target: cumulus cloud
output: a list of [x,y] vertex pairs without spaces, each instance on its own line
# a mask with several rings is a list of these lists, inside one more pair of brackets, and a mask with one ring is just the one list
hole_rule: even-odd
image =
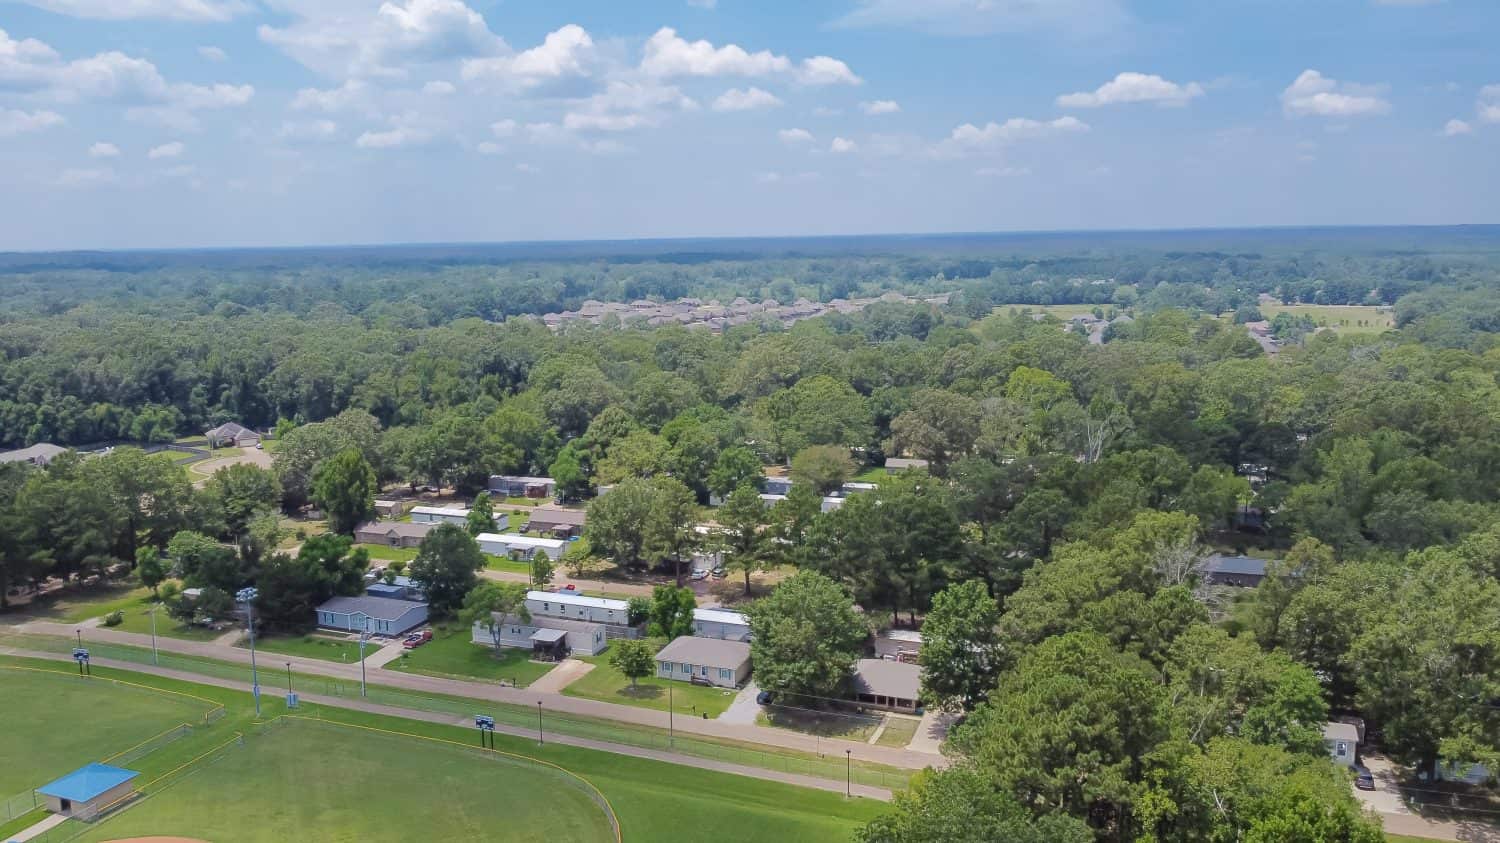
[[329,140],[337,134],[338,126],[334,121],[326,119],[318,119],[303,121],[284,121],[277,133],[277,137],[284,140],[297,141],[310,141]]
[[841,137],[834,137],[830,144],[830,152],[837,154],[844,154],[852,152],[856,150],[857,146],[855,142]]
[[253,86],[224,84],[204,85],[168,82],[152,62],[113,51],[75,60],[64,60],[58,52],[43,42],[31,38],[16,40],[0,29],[0,87],[60,102],[98,101],[126,106],[128,118],[189,130],[196,129],[195,111],[243,105],[254,96]]
[[1448,137],[1470,134],[1473,130],[1471,125],[1467,122],[1459,119],[1451,119],[1444,125],[1443,134]]
[[119,149],[114,144],[106,142],[96,142],[89,147],[88,152],[89,157],[94,158],[110,158],[117,157],[121,154]]
[[1049,121],[1043,121],[1027,118],[1011,118],[1003,123],[989,122],[982,127],[966,123],[955,128],[948,139],[939,144],[935,151],[941,156],[961,155],[973,151],[996,147],[1021,140],[1036,139],[1055,135],[1086,132],[1091,127],[1071,115]]
[[501,138],[508,138],[514,136],[517,128],[517,122],[512,119],[504,119],[490,124],[491,133],[496,137]]
[[542,171],[537,167],[528,163],[522,162],[516,164],[516,171],[527,174],[538,174]]
[[867,115],[874,116],[901,112],[900,104],[893,100],[877,100],[862,102],[859,105],[860,109]]
[[308,88],[300,89],[295,95],[291,103],[291,108],[299,110],[319,110],[327,112],[339,112],[366,105],[370,91],[368,84],[356,79],[347,81],[338,87],[327,89]]
[[1123,72],[1091,92],[1077,92],[1059,96],[1056,101],[1058,106],[1064,108],[1089,108],[1120,104],[1149,102],[1164,106],[1182,106],[1205,93],[1203,86],[1196,82],[1180,84],[1169,81],[1158,75],[1133,72]]
[[151,148],[147,154],[148,158],[154,160],[174,158],[179,157],[185,150],[185,144],[179,141],[173,141]]
[[493,84],[512,90],[529,90],[562,80],[582,78],[590,75],[590,68],[595,59],[595,44],[587,31],[574,24],[568,24],[548,34],[542,44],[517,54],[468,59],[463,63],[462,75],[465,80]]
[[450,82],[443,80],[436,80],[425,83],[422,90],[425,95],[444,96],[452,94],[456,92],[456,87]]
[[197,51],[201,57],[210,61],[217,62],[223,62],[228,60],[228,55],[226,51],[216,46],[207,45],[198,47]]
[[337,77],[405,77],[409,72],[408,65],[507,53],[509,48],[499,36],[490,31],[482,15],[460,0],[385,0],[372,14],[362,10],[352,12],[347,4],[316,0],[282,0],[280,4],[294,20],[283,28],[263,24],[256,30],[260,38],[316,72]]
[[744,89],[730,89],[715,99],[711,106],[714,111],[725,112],[745,111],[778,107],[783,104],[782,100],[765,90],[755,87]]
[[498,155],[504,153],[504,148],[502,145],[492,141],[484,141],[477,144],[476,149],[479,153],[486,155]]
[[27,4],[56,13],[79,18],[107,20],[156,19],[202,22],[223,22],[251,9],[249,4],[240,0],[21,0]]
[[1480,90],[1476,104],[1476,112],[1480,120],[1487,123],[1500,123],[1500,84],[1492,84],[1484,87]]
[[1069,38],[1090,37],[1116,32],[1131,22],[1122,0],[858,0],[856,8],[832,23],[835,27],[917,29],[939,34],[966,37],[1005,33],[1057,33]]
[[1309,69],[1302,72],[1297,78],[1281,95],[1284,113],[1290,116],[1315,116],[1335,118],[1345,118],[1382,115],[1391,112],[1390,103],[1381,97],[1382,87],[1341,82],[1324,76],[1317,70]]
[[814,136],[807,130],[800,128],[790,128],[777,131],[778,137],[782,143],[793,144],[809,143],[814,140]]
[[101,168],[72,168],[63,170],[54,181],[58,186],[67,187],[87,187],[102,184],[112,183],[116,180],[115,173],[111,168],[105,167]]
[[688,41],[670,27],[662,27],[647,40],[640,69],[648,75],[665,78],[687,76],[733,76],[762,77],[784,74],[805,85],[859,84],[861,81],[844,62],[825,56],[816,56],[796,63],[786,56],[763,50],[752,53],[733,43],[718,47],[706,40]]
[[24,133],[38,131],[64,123],[64,118],[55,112],[42,110],[30,112],[0,108],[0,138],[15,136]]
[[429,131],[414,126],[398,126],[388,130],[363,132],[356,140],[356,146],[365,149],[386,149],[425,143],[432,137]]
[[[564,116],[561,129],[567,131],[597,131],[618,132],[658,125],[665,114],[674,111],[698,109],[697,102],[683,94],[679,88],[653,81],[633,82],[615,80],[608,83],[602,92],[573,101],[573,106]],[[546,130],[555,134],[556,127]]]

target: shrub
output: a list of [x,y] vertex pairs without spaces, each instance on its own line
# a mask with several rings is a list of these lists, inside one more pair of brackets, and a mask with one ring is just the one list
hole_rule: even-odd
[[124,619],[124,613],[120,610],[116,610],[104,616],[103,625],[107,627],[112,627],[120,625]]

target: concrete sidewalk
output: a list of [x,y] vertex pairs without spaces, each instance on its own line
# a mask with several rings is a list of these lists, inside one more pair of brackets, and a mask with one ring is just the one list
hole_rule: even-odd
[[[525,689],[506,688],[496,684],[376,670],[369,682],[424,694],[459,696],[533,708],[539,701],[552,711],[668,730],[668,712]],[[825,739],[776,728],[721,722],[717,720],[677,717],[674,724],[677,732],[793,750],[816,755],[841,756],[847,748],[860,760],[906,769],[947,766],[948,760],[940,755],[905,748],[870,746],[862,742]],[[157,637],[158,649],[163,651],[249,665],[250,652],[243,648]],[[295,671],[358,683],[360,666],[279,654],[276,660],[291,663]],[[150,648],[150,636],[105,629],[86,630],[85,645],[91,640]],[[77,626],[34,620],[16,628],[24,633],[73,638]]]
[[570,684],[594,669],[595,665],[576,659],[569,658],[564,660],[546,674],[529,685],[527,689],[535,693],[559,693]]
[[[886,801],[892,798],[891,790],[865,785],[850,785],[845,782],[705,759],[695,756],[546,732],[544,725],[542,737],[546,742],[647,759],[840,793],[848,790],[852,795]],[[473,727],[473,717],[463,717],[371,703],[362,700],[316,694],[299,693],[300,699],[309,703],[447,725]],[[249,684],[165,668],[94,657],[92,664],[250,693]],[[57,661],[69,659],[59,654],[0,647],[0,652],[11,655]],[[538,732],[501,723],[495,726],[496,732],[535,740]]]

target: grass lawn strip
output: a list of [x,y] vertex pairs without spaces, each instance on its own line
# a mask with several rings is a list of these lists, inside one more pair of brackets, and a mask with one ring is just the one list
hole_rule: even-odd
[[556,665],[531,661],[527,651],[514,648],[503,648],[497,653],[494,648],[472,642],[469,628],[446,629],[441,627],[434,630],[434,637],[430,642],[406,652],[400,657],[384,666],[386,670],[441,677],[495,681],[507,680],[519,687],[526,687],[552,670]]
[[[360,661],[360,648],[357,640],[339,639],[327,636],[311,634],[298,637],[288,636],[258,636],[256,642],[257,650],[271,653],[317,659],[333,662],[356,664]],[[380,643],[367,642],[364,648],[364,657],[368,658],[380,649]],[[248,649],[248,640],[242,637],[236,646]]]
[[877,745],[893,747],[906,747],[914,737],[920,724],[920,720],[913,718],[892,715],[887,717],[885,728],[880,737],[876,740]]
[[[864,799],[846,800],[843,795],[639,758],[549,743],[541,747],[531,740],[496,733],[497,749],[555,763],[593,783],[615,808],[626,840],[681,839],[684,817],[691,817],[695,835],[721,843],[748,843],[770,839],[796,841],[847,839],[855,828],[887,809],[881,803]],[[196,694],[227,705],[228,716],[187,739],[173,743],[131,765],[153,778],[216,746],[235,731],[253,729],[249,696],[242,692],[96,666],[96,676],[122,678],[163,689]],[[304,703],[302,715],[466,743],[474,740],[474,730]],[[376,770],[345,770],[346,778],[362,779],[366,804],[376,786],[405,792],[404,761],[378,785],[370,781]],[[20,664],[64,672],[72,666],[49,661],[0,656],[0,664]],[[268,718],[282,712],[282,702],[270,696],[263,698]],[[319,839],[348,839],[325,827]],[[111,819],[103,839],[120,836]],[[303,755],[294,762],[313,767],[317,759]],[[510,826],[498,825],[490,835],[508,835]],[[427,839],[419,828],[402,839]],[[402,836],[400,828],[376,837]],[[159,798],[168,799],[175,788],[168,788]],[[490,787],[509,785],[504,779]],[[147,808],[155,798],[139,804]],[[128,817],[135,807],[119,816]],[[293,810],[283,805],[277,811]]]
[[[711,718],[723,713],[735,699],[734,689],[709,687],[651,676],[640,678],[633,687],[631,680],[609,663],[610,650],[606,650],[598,656],[573,656],[583,661],[594,664],[595,668],[570,684],[561,692],[565,695],[666,711],[670,700],[679,716],[700,716],[705,713]],[[652,639],[651,643],[654,649],[660,649],[664,642]]]

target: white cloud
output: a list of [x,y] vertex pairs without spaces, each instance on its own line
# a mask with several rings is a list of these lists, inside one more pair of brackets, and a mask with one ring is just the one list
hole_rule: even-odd
[[512,119],[504,119],[490,124],[491,133],[496,137],[501,138],[508,138],[514,136],[517,126],[517,122]]
[[867,115],[874,116],[901,112],[900,104],[893,100],[876,100],[874,101],[861,102],[859,105],[860,109]]
[[30,112],[0,108],[0,138],[15,136],[24,133],[42,130],[63,123],[65,118],[55,112],[42,110]]
[[1026,118],[1012,118],[1002,123],[989,122],[982,127],[971,124],[963,124],[955,128],[947,139],[937,146],[934,151],[941,157],[960,155],[971,151],[995,147],[1017,141],[1046,137],[1054,135],[1086,132],[1091,127],[1071,115],[1048,121],[1042,121]]
[[48,45],[35,39],[16,40],[0,29],[0,87],[59,102],[99,101],[126,106],[129,119],[166,125],[186,131],[198,128],[194,111],[243,105],[253,97],[254,89],[248,85],[169,83],[152,62],[115,51],[100,53],[90,57],[66,61]]
[[1088,108],[1119,104],[1149,102],[1165,106],[1184,106],[1191,100],[1204,94],[1204,87],[1196,82],[1180,84],[1169,81],[1158,75],[1133,72],[1123,72],[1091,92],[1078,92],[1059,96],[1055,102],[1062,108]]
[[216,46],[207,45],[198,47],[197,50],[200,56],[207,60],[215,62],[225,62],[229,58],[227,52],[221,48]]
[[1307,69],[1281,94],[1284,112],[1289,116],[1315,116],[1341,118],[1382,115],[1392,110],[1390,104],[1378,94],[1383,90],[1377,86],[1365,86],[1343,82],[1323,76],[1318,70]]
[[113,183],[116,179],[114,171],[109,167],[102,168],[72,168],[63,170],[54,181],[57,185],[65,187],[86,187],[95,185]]
[[797,64],[787,57],[764,50],[752,53],[735,44],[717,47],[707,40],[687,41],[669,27],[662,27],[646,41],[640,69],[648,75],[666,78],[685,76],[735,76],[762,77],[774,75],[787,75],[806,85],[858,84],[862,81],[841,61],[825,56],[815,56]]
[[456,92],[456,87],[450,82],[443,80],[428,81],[422,88],[423,94],[435,96],[444,96],[452,94]]
[[109,20],[158,19],[206,22],[223,22],[252,8],[249,4],[238,0],[21,0],[30,5],[53,12],[78,18]]
[[830,152],[838,154],[843,154],[852,152],[856,150],[857,146],[855,142],[842,137],[834,137],[830,144]]
[[976,170],[975,174],[982,177],[991,177],[1000,178],[1026,176],[1031,174],[1031,169],[1023,167],[981,167]]
[[298,91],[291,102],[291,108],[299,110],[319,110],[327,112],[338,112],[365,105],[371,92],[367,84],[356,79],[347,81],[338,87],[329,89],[304,88]]
[[310,69],[337,78],[362,77],[406,77],[410,72],[410,65],[502,54],[509,50],[503,39],[490,31],[482,15],[460,0],[386,0],[371,14],[366,7],[327,0],[279,0],[280,9],[294,18],[285,27],[262,25],[256,30],[261,40],[277,48]]
[[363,132],[356,140],[356,146],[365,149],[386,149],[425,143],[432,137],[429,131],[413,126],[398,126],[388,130]]
[[1073,38],[1085,38],[1118,32],[1131,22],[1123,0],[858,0],[857,8],[833,22],[836,27],[879,27],[906,30],[919,29],[944,35],[967,37],[1004,33],[1050,32]]
[[539,168],[528,163],[522,162],[516,164],[516,170],[519,172],[529,174],[537,174],[541,172]]
[[711,10],[717,7],[717,0],[687,0],[687,5],[691,7]]
[[1448,137],[1470,134],[1473,130],[1471,125],[1465,121],[1457,119],[1451,119],[1444,125],[1443,134]]
[[811,171],[807,171],[785,174],[774,171],[767,171],[755,174],[755,182],[762,184],[778,184],[782,183],[791,184],[815,181],[821,178],[821,174]]
[[117,157],[121,154],[119,149],[114,144],[106,142],[96,142],[89,147],[88,152],[89,157],[94,158],[110,158]]
[[[573,108],[564,116],[561,131],[623,131],[658,125],[666,112],[677,110],[690,110],[698,108],[698,104],[675,86],[665,85],[652,81],[636,82],[615,80],[608,83],[604,90],[589,97],[573,101]],[[555,132],[558,128],[554,127],[548,132]]]
[[1500,123],[1500,84],[1493,84],[1482,87],[1479,92],[1476,104],[1476,112],[1480,120],[1487,123]]
[[548,34],[541,45],[517,54],[468,59],[462,64],[462,76],[465,80],[489,83],[516,90],[529,90],[561,80],[584,78],[590,75],[590,69],[595,60],[595,44],[586,30],[574,24],[568,24]]
[[174,158],[179,157],[185,150],[185,144],[179,141],[173,141],[151,148],[147,154],[148,158],[154,160]]
[[789,144],[811,143],[815,137],[807,130],[800,128],[780,129],[777,134],[781,142]]
[[731,89],[726,91],[716,99],[711,106],[714,111],[725,112],[743,111],[778,107],[783,105],[783,101],[771,93],[756,87],[751,87],[747,89]]
[[338,126],[334,121],[326,119],[317,119],[305,121],[284,121],[277,133],[277,137],[284,140],[307,141],[328,140],[337,134]]
[[619,114],[583,112],[570,112],[564,116],[563,127],[570,131],[626,131],[654,125],[652,120],[639,113]]
[[484,141],[477,144],[476,149],[479,153],[487,155],[497,155],[502,154],[505,150],[503,146],[492,141]]

